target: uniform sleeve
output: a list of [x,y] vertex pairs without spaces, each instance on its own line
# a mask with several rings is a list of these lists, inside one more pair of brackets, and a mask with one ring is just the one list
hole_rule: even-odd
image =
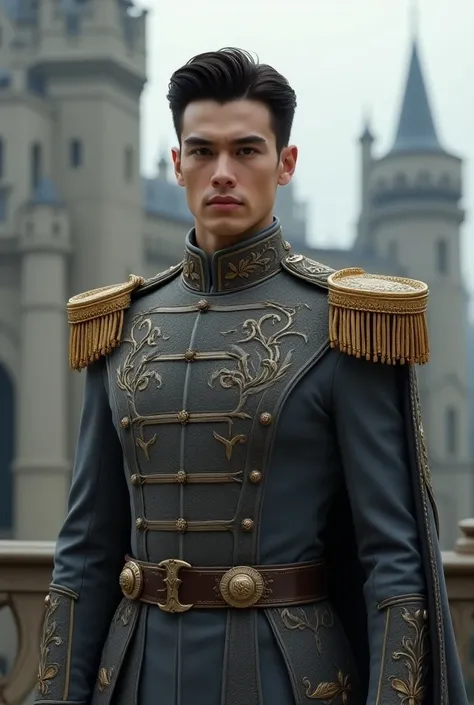
[[35,703],[72,703],[86,705],[90,700],[99,669],[101,653],[113,615],[120,601],[119,576],[130,545],[130,504],[123,466],[122,449],[113,425],[111,411],[105,387],[105,364],[99,361],[86,370],[85,394],[67,516],[57,541],[53,576],[49,594],[46,599],[46,611],[40,649],[40,660]]
[[415,512],[411,470],[409,464],[402,394],[401,375],[405,373],[404,369],[367,361],[341,354],[337,363],[334,376],[333,399],[337,436],[352,512],[360,560],[365,572],[364,595],[367,609],[370,653],[370,681],[367,705],[400,705],[400,702],[425,704],[428,639],[426,588]]

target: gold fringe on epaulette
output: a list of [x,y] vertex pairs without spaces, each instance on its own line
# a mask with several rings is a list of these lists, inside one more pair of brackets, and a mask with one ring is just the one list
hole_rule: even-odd
[[367,274],[363,270],[354,268],[342,270],[331,275],[328,279],[330,316],[329,331],[331,347],[340,349],[344,353],[375,362],[390,364],[425,364],[429,358],[429,340],[426,311],[429,292],[426,283],[406,278]]
[[130,279],[127,283],[100,288],[72,297],[67,304],[68,320],[70,327],[69,364],[74,371],[82,369],[98,359],[102,356],[107,355],[120,343],[124,320],[124,312],[131,304],[131,293],[144,283],[144,279],[135,275],[130,275]]

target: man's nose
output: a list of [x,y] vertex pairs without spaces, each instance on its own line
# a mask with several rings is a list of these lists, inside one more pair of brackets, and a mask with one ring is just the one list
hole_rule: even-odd
[[235,176],[232,169],[232,161],[226,153],[219,156],[216,162],[215,170],[212,179],[212,184],[214,187],[225,186],[234,186],[236,182]]

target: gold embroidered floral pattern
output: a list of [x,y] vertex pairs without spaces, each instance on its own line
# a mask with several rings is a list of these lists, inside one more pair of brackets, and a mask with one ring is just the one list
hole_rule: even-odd
[[118,609],[115,617],[115,621],[120,621],[124,627],[129,624],[132,613],[133,603],[127,599],[122,601]]
[[268,271],[272,258],[268,256],[263,256],[272,252],[275,259],[277,255],[275,249],[267,245],[261,251],[253,252],[247,257],[239,259],[237,263],[229,262],[227,266],[228,270],[225,276],[225,280],[233,280],[237,278],[244,279],[248,279],[252,273],[259,271],[265,273]]
[[196,265],[196,261],[192,258],[190,254],[186,252],[184,261],[183,270],[183,276],[193,288],[200,289],[202,288],[202,279],[200,271],[198,271],[198,267],[200,270],[200,260]]
[[103,667],[99,669],[98,680],[98,689],[101,693],[107,688],[111,686],[114,673],[114,667],[108,668]]
[[319,608],[315,606],[313,609],[314,620],[310,621],[306,611],[301,608],[293,610],[286,608],[280,610],[280,616],[285,627],[291,630],[303,630],[307,629],[314,633],[318,653],[321,653],[322,647],[320,632],[322,628],[331,629],[334,625],[334,616],[330,607]]
[[426,611],[422,609],[411,612],[403,607],[402,618],[412,631],[413,636],[404,636],[402,640],[402,648],[391,654],[394,661],[403,660],[407,672],[405,678],[393,676],[389,679],[393,688],[397,693],[400,699],[400,705],[423,705],[425,699],[428,652],[428,629]]
[[339,669],[336,682],[321,682],[314,690],[308,678],[303,678],[303,683],[306,689],[306,696],[310,699],[321,701],[325,705],[329,705],[335,701],[335,699],[340,697],[342,705],[349,705],[349,694],[352,690],[349,676],[344,674]]
[[51,681],[58,675],[59,669],[59,664],[48,662],[50,654],[50,646],[61,646],[62,640],[56,632],[57,628],[57,624],[52,618],[59,606],[60,602],[60,597],[51,595],[49,599],[44,621],[42,637],[40,645],[40,658],[37,682],[37,689],[40,695],[44,696],[48,694]]

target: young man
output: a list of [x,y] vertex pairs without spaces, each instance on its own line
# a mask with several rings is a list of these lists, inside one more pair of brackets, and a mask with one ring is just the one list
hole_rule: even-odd
[[290,183],[297,160],[297,148],[288,144],[297,99],[287,81],[271,67],[255,63],[245,52],[229,49],[197,56],[173,75],[168,96],[179,143],[173,154],[177,182],[184,187],[196,227],[186,237],[184,262],[148,281],[132,276],[129,282],[73,297],[68,306],[71,329],[71,367],[87,368],[85,400],[68,515],[58,540],[53,580],[47,602],[36,702],[105,705],[301,705],[311,702],[338,705],[467,705],[450,619],[413,367],[429,357],[425,318],[428,291],[422,282],[369,275],[356,268],[339,272],[290,252],[273,213],[276,188]]

